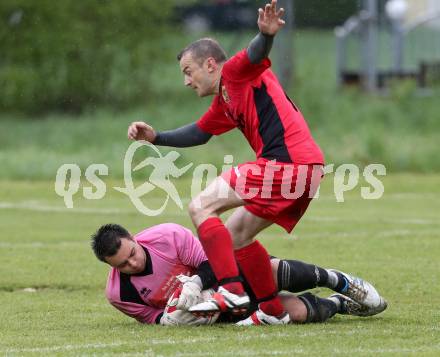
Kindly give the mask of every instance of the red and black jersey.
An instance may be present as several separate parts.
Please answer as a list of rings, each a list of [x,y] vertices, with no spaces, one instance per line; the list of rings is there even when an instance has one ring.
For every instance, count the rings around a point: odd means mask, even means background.
[[[267,58],[258,64],[252,64],[249,60],[246,50],[242,50],[224,64],[221,75],[220,94],[215,96],[209,109],[197,122],[198,127],[203,131],[215,135],[219,135],[237,127],[241,130],[256,154],[257,158],[274,159],[280,162],[302,164],[324,164],[323,154],[311,135],[310,131],[301,113],[292,101],[287,96],[273,72],[269,69],[271,62]]]

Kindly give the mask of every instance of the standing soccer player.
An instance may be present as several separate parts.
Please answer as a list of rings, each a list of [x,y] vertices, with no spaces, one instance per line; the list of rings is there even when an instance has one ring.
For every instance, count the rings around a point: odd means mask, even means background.
[[[189,213],[198,231],[199,238],[220,286],[212,300],[192,307],[190,311],[205,313],[229,310],[238,311],[249,306],[249,296],[245,293],[239,273],[238,266],[260,302],[258,311],[240,324],[286,324],[290,319],[277,295],[267,250],[253,238],[261,231],[276,222],[290,233],[306,210],[321,180],[324,161],[322,152],[311,136],[309,129],[300,111],[285,93],[274,73],[270,69],[271,63],[268,57],[274,37],[284,24],[282,17],[284,9],[277,9],[276,0],[258,10],[258,26],[260,31],[247,48],[239,52],[228,60],[224,51],[214,39],[205,38],[188,45],[178,56],[185,85],[195,90],[199,97],[215,95],[210,108],[197,122],[171,131],[157,132],[144,122],[133,122],[128,129],[128,139],[146,140],[154,144],[178,147],[186,147],[204,144],[214,135],[219,135],[238,127],[256,153],[256,160],[236,167],[218,177],[197,197],[190,203]],[[352,291],[355,300],[368,306],[375,307],[382,303],[377,294],[369,290],[370,285],[345,275],[347,291]],[[220,218],[220,214],[232,208],[237,208],[224,225]]]

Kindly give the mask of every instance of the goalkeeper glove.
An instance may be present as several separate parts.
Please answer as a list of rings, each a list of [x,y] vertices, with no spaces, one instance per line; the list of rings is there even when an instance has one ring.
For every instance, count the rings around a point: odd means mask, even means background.
[[[169,299],[162,316],[160,320],[160,324],[165,326],[194,325],[209,325],[214,323],[218,318],[220,314],[218,312],[212,316],[202,317],[197,317],[188,311],[184,310],[180,310],[176,309],[176,305],[182,291],[179,287],[174,292]],[[206,300],[212,297],[214,291],[213,289],[203,290],[201,296],[201,300]]]
[[[176,308],[180,310],[188,310],[192,306],[198,303],[201,296],[202,285],[202,281],[198,275],[194,275],[189,277],[184,275],[178,275],[177,278],[182,284],[182,290],[177,303]]]

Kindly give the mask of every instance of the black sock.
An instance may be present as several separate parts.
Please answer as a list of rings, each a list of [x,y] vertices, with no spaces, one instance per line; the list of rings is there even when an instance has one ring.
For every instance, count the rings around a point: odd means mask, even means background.
[[[307,317],[306,322],[324,322],[333,316],[337,313],[339,309],[337,305],[334,301],[328,299],[320,298],[310,293],[306,293],[298,296],[305,305],[307,309]]]
[[[336,271],[336,275],[338,276],[338,282],[334,289],[334,291],[341,293],[343,293],[347,291],[348,286],[348,282],[347,280],[341,273],[337,272]]]
[[[277,273],[278,290],[286,290],[292,292],[299,292],[319,286],[327,286],[328,274],[326,270],[314,265],[295,260],[280,260]]]
[[[341,295],[335,294],[326,299],[332,301],[335,303],[335,304],[337,308],[337,313],[344,314],[348,314],[347,307],[346,303],[345,305],[345,300]]]

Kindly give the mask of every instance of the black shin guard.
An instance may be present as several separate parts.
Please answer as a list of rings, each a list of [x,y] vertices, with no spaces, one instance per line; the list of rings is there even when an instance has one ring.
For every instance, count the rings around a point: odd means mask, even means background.
[[[299,292],[319,286],[325,286],[328,279],[328,274],[326,270],[314,265],[295,260],[280,260],[277,273],[278,287],[279,290],[286,290],[292,292]]]
[[[320,298],[310,293],[306,293],[298,296],[298,298],[306,305],[307,311],[307,318],[306,323],[311,323],[324,322],[336,314],[338,310],[336,303],[330,300],[326,299]]]

